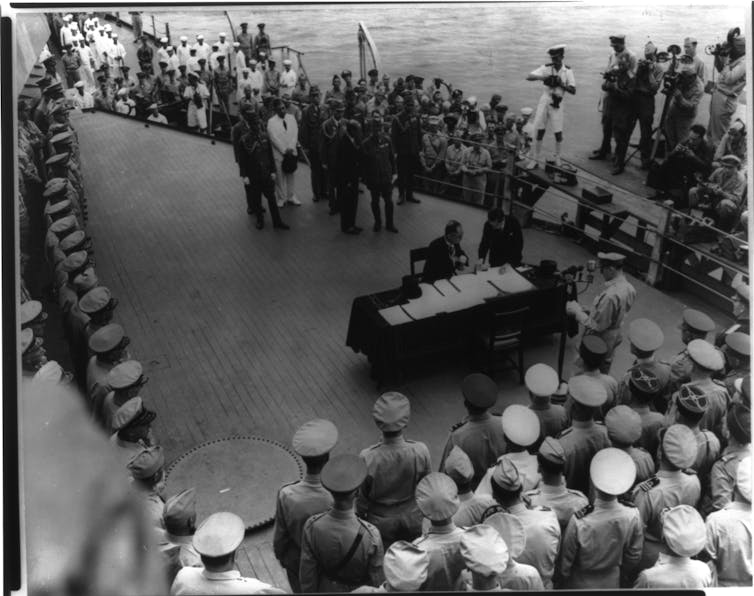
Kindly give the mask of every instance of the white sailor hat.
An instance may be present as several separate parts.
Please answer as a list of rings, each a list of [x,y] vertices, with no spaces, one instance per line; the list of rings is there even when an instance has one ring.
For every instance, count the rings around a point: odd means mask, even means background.
[[[444,473],[448,475],[457,484],[468,484],[473,479],[474,473],[473,465],[467,454],[458,446],[454,445],[444,462]]]
[[[509,458],[501,457],[495,467],[492,474],[492,481],[504,490],[513,491],[520,489],[523,485],[518,469],[514,463]]]
[[[112,31],[112,26],[109,24],[105,24],[104,27],[105,32],[109,32]]]
[[[736,483],[736,487],[741,496],[747,501],[751,502],[751,471],[752,464],[751,457],[748,456],[741,460],[737,468]]]
[[[607,428],[608,436],[613,443],[617,443],[629,446],[633,445],[638,441],[642,434],[642,423],[640,415],[633,409],[625,405],[619,405],[610,409],[605,416],[605,424]]]
[[[228,35],[224,32],[221,32],[217,35],[220,37],[225,37]]]
[[[410,415],[410,402],[406,396],[398,392],[391,391],[382,394],[376,401],[373,407],[372,414],[374,420],[380,430],[389,432],[402,430],[408,423]]]
[[[292,61],[290,59],[287,59],[283,60],[282,64],[285,65],[289,66],[292,65]]]
[[[295,433],[292,440],[292,445],[295,452],[302,457],[317,457],[330,452],[337,442],[338,438],[338,432],[336,426],[328,420],[322,419],[315,419],[307,422],[300,427]]]
[[[497,384],[488,376],[481,373],[472,373],[464,378],[462,382],[462,393],[466,401],[475,406],[481,408],[489,408],[497,401]]]
[[[200,33],[196,35],[196,39],[199,40],[204,40],[204,35]]]
[[[106,378],[106,384],[114,390],[127,388],[132,386],[139,382],[143,377],[143,367],[137,360],[127,360],[116,365],[110,370]]]
[[[549,397],[557,390],[560,383],[557,373],[552,367],[542,363],[539,363],[532,366],[526,371],[525,378],[525,384],[530,393],[536,396]]]
[[[566,452],[561,442],[557,439],[550,436],[545,437],[540,446],[538,451],[538,455],[550,462],[557,465],[564,465],[566,460]]]
[[[571,397],[577,402],[583,405],[593,407],[601,406],[607,399],[607,392],[605,386],[592,377],[584,375],[577,375],[568,380],[568,390]]]
[[[383,563],[383,569],[388,586],[394,591],[403,592],[417,592],[427,579],[429,564],[429,555],[426,551],[408,541],[400,540],[392,544],[385,553]]]
[[[460,553],[468,569],[473,573],[486,577],[494,577],[504,572],[507,566],[509,557],[507,546],[500,534],[493,528],[483,524],[479,524],[466,529],[461,536],[460,543]]]
[[[20,323],[22,327],[31,323],[43,314],[43,307],[42,303],[36,300],[29,300],[20,305],[19,312]],[[46,320],[46,312],[45,315],[40,322]]]
[[[159,42],[163,44],[167,44],[169,42],[168,38],[163,36],[159,40]]]
[[[201,523],[194,534],[192,542],[195,550],[201,555],[209,557],[220,557],[234,552],[242,543],[245,535],[245,524],[239,516],[230,512],[219,512],[211,515]]]
[[[122,342],[125,337],[125,331],[121,325],[114,323],[110,323],[100,328],[91,335],[88,342],[89,349],[96,354],[100,354],[108,352],[114,349]]]
[[[196,519],[196,492],[195,488],[188,488],[168,498],[165,503],[163,511],[163,518],[166,524],[170,524],[170,526],[177,526],[181,527],[190,521]]]
[[[495,529],[500,535],[504,541],[508,549],[510,558],[515,561],[525,549],[526,541],[526,532],[524,524],[517,516],[503,512],[499,512],[491,515],[485,519],[483,523]]]
[[[257,60],[253,59],[249,60],[249,62],[250,65],[254,65],[258,64]]]
[[[662,439],[662,450],[668,462],[680,469],[685,469],[691,466],[696,460],[698,450],[698,446],[696,438],[693,433],[686,425],[680,424],[673,424],[665,430]]]
[[[722,370],[724,366],[724,358],[720,350],[710,343],[702,339],[694,339],[688,343],[687,348],[688,353],[691,359],[699,366],[712,371]]]
[[[682,504],[667,510],[661,516],[663,537],[670,550],[677,555],[683,557],[691,557],[698,554],[705,548],[706,540],[706,530],[704,521],[698,511],[692,506]]]
[[[633,486],[636,475],[636,466],[630,455],[624,451],[616,448],[609,447],[601,450],[594,455],[590,465],[590,475],[592,482],[597,489],[610,495],[620,495],[626,492]]]
[[[512,442],[523,447],[527,447],[535,442],[538,438],[540,434],[540,422],[538,417],[532,410],[525,406],[517,404],[513,404],[504,409],[501,420],[504,435]]]
[[[234,48],[236,48],[240,47],[240,42],[234,41],[236,42],[232,42],[234,43],[232,44]]]
[[[184,42],[188,41],[188,37],[184,35],[182,35],[181,37],[180,35],[179,41]]]
[[[533,112],[533,109],[529,107],[524,107],[520,109],[520,113],[524,116],[531,116]]]
[[[682,314],[683,323],[689,328],[700,333],[708,333],[715,329],[715,323],[708,315],[698,310],[692,309],[685,309]]]
[[[421,480],[417,486],[415,496],[418,508],[425,517],[432,521],[439,521],[450,519],[458,510],[460,504],[456,485],[450,477],[443,473],[430,473]]]
[[[55,360],[50,360],[38,369],[33,378],[34,380],[43,382],[54,383],[59,383],[63,377],[64,372],[61,366]]]
[[[113,38],[111,39],[117,39],[119,37],[117,32],[113,32],[111,37]]]
[[[110,304],[112,297],[111,293],[107,287],[103,286],[97,286],[86,293],[79,301],[78,306],[82,313],[91,315],[92,314],[100,311]]]
[[[661,347],[664,341],[664,334],[658,325],[649,319],[644,318],[640,318],[632,321],[629,326],[628,336],[631,343],[639,350],[643,352],[651,352],[655,351]]]

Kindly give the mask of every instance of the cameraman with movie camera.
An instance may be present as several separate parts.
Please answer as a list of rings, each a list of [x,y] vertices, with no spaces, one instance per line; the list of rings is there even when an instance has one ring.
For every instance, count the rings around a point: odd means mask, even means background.
[[[636,77],[632,75],[630,69],[631,65],[628,56],[624,54],[618,60],[611,70],[603,74],[604,81],[601,88],[606,94],[607,99],[606,105],[609,110],[609,119],[612,125],[612,134],[616,144],[611,175],[618,175],[624,171],[626,154],[630,137],[636,122],[634,103],[634,95],[636,87]]]
[[[717,145],[729,127],[732,117],[736,110],[738,102],[738,97],[745,87],[746,82],[745,39],[738,27],[728,31],[726,42],[707,46],[704,52],[714,56],[714,69],[718,72],[717,81],[712,80],[704,90],[712,94],[710,105],[710,115],[708,129],[708,139],[713,146]]]
[[[635,112],[635,118],[639,121],[640,133],[639,149],[641,157],[641,169],[645,170],[649,168],[651,157],[653,125],[655,112],[655,98],[662,82],[663,71],[658,62],[658,54],[656,46],[650,41],[644,47],[644,58],[639,60],[637,66],[636,82],[633,101]]]

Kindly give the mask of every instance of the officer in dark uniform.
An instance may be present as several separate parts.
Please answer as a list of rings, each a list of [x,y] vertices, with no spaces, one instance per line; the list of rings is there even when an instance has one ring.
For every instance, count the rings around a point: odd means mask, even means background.
[[[640,483],[650,478],[655,473],[655,465],[653,456],[642,447],[636,446],[642,435],[642,422],[639,414],[626,405],[620,405],[611,409],[605,417],[605,425],[613,447],[621,449],[630,455],[636,466],[637,471],[635,483]]]
[[[723,349],[726,365],[723,381],[729,394],[733,395],[735,391],[735,381],[743,377],[749,373],[750,365],[750,351],[751,343],[749,335],[741,332],[733,332],[725,335],[725,345]]]
[[[715,323],[709,316],[702,312],[694,309],[685,309],[682,314],[681,335],[682,342],[686,345],[691,341],[695,339],[706,339],[707,335],[715,329]],[[686,348],[685,348],[675,356],[671,363],[671,382],[670,391],[676,391],[681,384],[688,382],[693,365]]]
[[[322,125],[321,144],[320,153],[327,180],[327,193],[330,215],[334,215],[340,212],[340,198],[337,193],[338,186],[337,169],[338,148],[341,140],[346,131],[346,122],[343,116],[346,109],[340,100],[330,100],[330,117],[325,120]]]
[[[300,592],[299,573],[301,554],[301,539],[304,525],[311,516],[328,510],[333,504],[333,497],[322,485],[320,476],[322,469],[329,459],[329,453],[338,441],[338,430],[332,422],[322,419],[316,419],[306,423],[297,430],[293,437],[292,443],[294,451],[303,459],[307,470],[304,479],[283,486],[277,494],[273,547],[275,555],[286,571],[290,586],[294,593]]]
[[[414,181],[414,175],[419,169],[419,154],[422,144],[422,132],[419,118],[416,114],[416,101],[410,92],[405,93],[403,110],[394,117],[391,124],[391,134],[393,145],[397,155],[398,186],[400,195],[398,205],[406,201],[416,203],[421,201],[413,197]]]
[[[750,292],[749,285],[741,281],[733,285],[735,292],[731,298],[733,305],[733,314],[735,318],[734,324],[716,337],[715,343],[718,347],[723,345],[723,339],[725,334],[738,331],[744,333],[749,334],[749,318],[750,314],[749,305],[749,298]]]
[[[741,403],[733,403],[727,413],[726,422],[729,435],[729,441],[720,459],[713,464],[710,474],[710,490],[703,500],[702,512],[706,514],[722,509],[732,502],[736,483],[738,466],[742,460],[751,455],[751,409]]]
[[[612,127],[612,135],[615,140],[616,145],[614,157],[612,175],[623,173],[625,166],[625,158],[628,147],[628,143],[636,121],[634,105],[634,97],[636,81],[628,59],[619,59],[615,65],[614,69],[608,73],[609,77],[603,82],[602,89],[608,94],[602,109],[609,109],[609,117]]]
[[[651,405],[657,402],[656,397],[660,385],[659,381],[652,370],[641,367],[634,367],[631,371],[628,383],[629,398],[626,403],[639,415],[641,423],[641,436],[637,444],[651,454],[655,455],[658,445],[658,432],[664,423],[664,407],[663,412],[651,410]]]
[[[462,421],[453,426],[441,458],[439,470],[444,472],[444,463],[454,445],[458,446],[467,454],[474,467],[474,476],[470,484],[474,490],[487,471],[507,449],[501,423],[501,416],[487,412],[497,401],[497,384],[489,377],[480,373],[473,373],[463,380],[461,389],[468,414]]]
[[[333,507],[326,512],[311,516],[305,523],[301,542],[302,548],[299,575],[301,592],[347,592],[364,585],[379,586],[385,580],[382,568],[383,546],[379,531],[371,524],[357,517],[354,508],[354,500],[357,492],[367,475],[367,466],[360,457],[353,455],[341,455],[331,459],[322,470],[321,480],[323,485],[333,496]]]
[[[568,420],[565,409],[562,405],[551,403],[551,396],[558,390],[560,383],[557,373],[552,367],[542,363],[538,363],[527,369],[524,381],[529,393],[531,403],[529,407],[539,418],[541,429],[541,437],[557,437],[568,425]]]
[[[311,184],[314,202],[327,199],[328,194],[326,171],[323,166],[323,160],[321,152],[322,138],[322,126],[326,119],[326,115],[321,105],[321,93],[317,85],[312,85],[309,90],[309,101],[302,114],[300,129],[300,141],[308,157],[311,171]]]
[[[392,141],[384,130],[382,114],[376,109],[371,115],[370,130],[362,145],[362,151],[364,158],[364,168],[365,182],[371,194],[371,207],[374,218],[374,231],[379,231],[382,227],[382,221],[380,203],[380,198],[384,200],[385,227],[389,232],[397,233],[394,223],[393,215],[394,209],[392,198],[393,182],[395,178],[396,167]]]
[[[645,170],[649,168],[652,143],[652,135],[655,110],[655,97],[662,81],[663,71],[656,60],[657,50],[654,44],[650,41],[644,47],[644,59],[638,61],[637,65],[636,80],[633,96],[633,102],[635,110],[635,118],[638,119],[641,134],[639,144],[641,159],[641,169]]]

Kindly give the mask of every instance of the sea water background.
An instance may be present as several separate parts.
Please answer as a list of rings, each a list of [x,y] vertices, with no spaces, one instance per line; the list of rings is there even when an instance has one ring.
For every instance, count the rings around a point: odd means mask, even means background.
[[[567,97],[565,134],[572,147],[597,146],[599,138],[599,107],[601,76],[611,51],[608,36],[617,32],[626,33],[628,47],[641,56],[645,43],[650,39],[662,50],[672,43],[682,44],[685,36],[695,36],[699,42],[698,52],[706,63],[708,78],[712,73],[712,58],[703,54],[703,45],[722,41],[730,27],[746,28],[746,5],[685,5],[609,6],[537,2],[533,3],[380,5],[295,5],[259,6],[244,10],[232,6],[228,13],[236,31],[243,20],[255,34],[257,22],[263,21],[274,45],[287,45],[306,54],[302,59],[310,79],[326,89],[333,74],[348,67],[358,77],[357,22],[365,22],[381,55],[383,70],[394,78],[411,73],[427,77],[440,76],[484,104],[497,91],[503,96],[503,103],[515,111],[526,105],[535,108],[541,92],[541,84],[524,81],[527,73],[547,61],[546,48],[557,43],[567,43],[566,62],[574,71],[578,94]],[[151,13],[158,22],[169,22],[172,39],[186,34],[192,42],[200,31],[211,42],[221,30],[230,33],[228,20],[223,9],[194,9],[144,13],[144,27],[149,31]],[[709,96],[705,96],[697,120],[707,124]]]

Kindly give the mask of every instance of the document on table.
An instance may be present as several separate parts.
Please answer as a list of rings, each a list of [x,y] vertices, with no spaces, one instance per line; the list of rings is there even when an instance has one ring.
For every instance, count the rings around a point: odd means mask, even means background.
[[[379,313],[390,326],[400,325],[412,321],[411,317],[406,313],[400,305],[394,306],[379,310]]]

